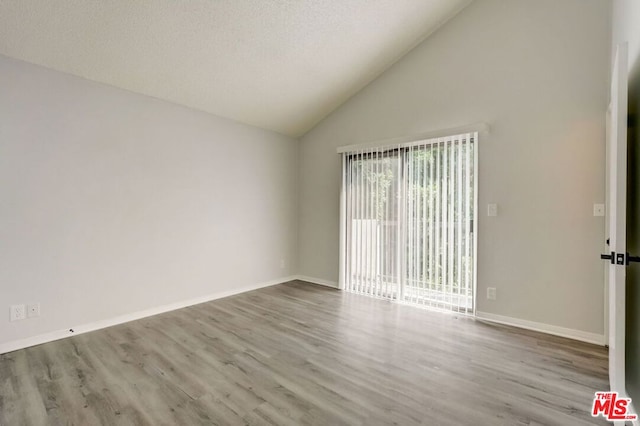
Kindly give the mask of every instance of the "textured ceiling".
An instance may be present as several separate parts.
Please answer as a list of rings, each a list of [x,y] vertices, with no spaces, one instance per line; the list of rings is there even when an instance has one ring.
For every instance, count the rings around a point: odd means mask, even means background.
[[[0,0],[0,53],[15,58],[136,92],[167,100],[221,116],[293,136],[301,135],[374,78],[472,0],[145,0]]]

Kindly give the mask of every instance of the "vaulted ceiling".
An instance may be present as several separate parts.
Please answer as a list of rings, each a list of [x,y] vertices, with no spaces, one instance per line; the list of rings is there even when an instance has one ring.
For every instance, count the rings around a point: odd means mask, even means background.
[[[0,0],[0,54],[208,112],[238,121],[293,136],[304,134],[329,113],[371,81],[413,47],[468,4],[471,0],[148,0]]]

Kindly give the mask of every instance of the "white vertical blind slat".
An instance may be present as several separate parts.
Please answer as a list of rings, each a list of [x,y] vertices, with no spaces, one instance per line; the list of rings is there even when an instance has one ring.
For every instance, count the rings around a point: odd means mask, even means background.
[[[380,238],[380,220],[379,216],[380,188],[380,152],[376,150],[375,155],[376,160],[375,167],[376,172],[375,185],[376,188],[375,193],[373,211],[375,235],[375,246],[376,248],[373,253],[375,268],[375,280],[374,278],[375,286],[374,293],[376,297],[380,297],[380,270],[379,255],[381,239]]]
[[[436,179],[434,183],[436,191],[435,192],[436,207],[435,214],[435,260],[434,258],[435,266],[435,274],[436,276],[434,285],[436,290],[436,295],[441,290],[442,280],[442,267],[441,240],[440,236],[442,229],[441,186],[441,182],[442,166],[441,162],[442,158],[440,141],[438,141],[436,157]],[[436,297],[436,306],[438,303],[438,298]]]
[[[449,268],[448,234],[449,216],[449,178],[449,142],[443,145],[444,150],[443,161],[443,170],[441,186],[442,186],[442,195],[443,199],[442,204],[443,208],[442,233],[443,259],[442,263],[443,275],[443,290],[444,288],[443,308],[445,308],[448,300]]]
[[[370,182],[371,170],[373,165],[368,154],[365,162],[364,160],[365,168],[364,179],[365,203],[363,221],[363,228],[365,239],[364,262],[364,290],[365,294],[371,294],[371,276],[373,272],[371,267],[370,256],[372,247],[371,234],[370,212],[372,191],[371,190],[371,180]]]
[[[454,219],[455,199],[455,194],[454,190],[455,186],[455,167],[454,163],[455,157],[455,147],[456,141],[455,138],[449,146],[450,155],[449,174],[448,184],[449,188],[448,195],[449,193],[448,239],[448,268],[449,272],[447,298],[448,296],[448,307],[453,306],[453,289],[454,281],[453,277],[454,271],[454,229],[455,223]]]
[[[347,275],[346,280],[347,287],[350,291],[354,291],[354,283],[352,278],[357,271],[353,264],[353,260],[355,256],[354,244],[355,244],[353,221],[355,214],[355,209],[357,197],[357,190],[355,186],[355,175],[353,163],[355,160],[351,157],[347,163],[350,170],[349,172],[350,176],[349,183],[350,181],[350,186],[347,190],[349,194],[349,199],[348,214],[346,219],[348,223],[348,227],[349,231],[347,235],[349,239],[347,246],[349,249],[349,258],[344,261],[349,266],[349,275]]]
[[[473,222],[472,210],[473,202],[472,196],[473,192],[471,188],[472,177],[471,173],[472,169],[471,156],[471,152],[473,144],[473,140],[470,140],[470,143],[466,146],[465,157],[465,177],[466,181],[465,186],[465,212],[466,216],[465,223],[467,227],[465,234],[465,289],[467,298],[471,296],[470,291],[473,291],[470,271],[472,267],[471,261],[472,257],[471,249],[471,235],[474,231],[473,230],[474,225]]]
[[[357,274],[356,289],[359,293],[362,289],[362,275],[363,265],[362,258],[363,254],[362,251],[363,243],[361,221],[360,219],[362,215],[363,197],[362,189],[363,183],[362,174],[362,152],[360,152],[357,171],[358,184],[357,189],[357,208],[356,221],[357,239],[356,248]]]
[[[427,159],[429,150],[425,148],[423,149],[422,164],[422,201],[423,213],[421,217],[422,219],[422,264],[421,287],[421,296],[422,294],[421,302],[424,302],[424,297],[427,293],[426,292],[428,276],[427,261],[428,257],[427,252],[428,247],[427,242],[427,227],[430,214],[427,203],[427,186],[428,184],[427,177],[428,164]]]
[[[402,219],[402,204],[399,200],[402,198],[403,180],[401,174],[396,181],[396,200],[395,227],[394,225],[395,233],[395,238],[396,242],[395,247],[395,273],[396,279],[394,285],[394,299],[400,299],[400,287],[402,283],[402,273],[403,269],[401,265],[402,259],[400,248],[402,243],[401,237],[402,233],[401,225]],[[402,173],[402,153],[398,152],[396,164],[398,174]]]
[[[430,207],[429,218],[429,269],[429,295],[433,294],[435,287],[434,283],[435,277],[435,272],[434,270],[435,266],[434,235],[435,207],[433,188],[435,164],[434,160],[435,154],[435,149],[431,146],[429,155],[430,165],[429,173],[430,181],[428,190],[429,196],[429,203]]]
[[[417,182],[419,170],[416,160],[417,150],[418,147],[411,147],[413,148],[410,156],[408,160],[412,166],[412,193],[413,207],[412,214],[410,219],[413,224],[412,243],[413,249],[411,263],[413,266],[413,271],[411,283],[411,303],[417,303],[417,299],[416,295],[420,264],[419,259],[419,245],[418,236],[420,227],[420,223],[418,219],[420,214],[419,210],[420,206],[418,194],[419,186]]]
[[[467,140],[467,134],[458,145],[458,152],[457,156],[458,162],[458,167],[455,168],[458,173],[456,192],[458,196],[458,201],[456,205],[457,227],[456,233],[457,238],[456,251],[456,259],[458,263],[456,266],[456,278],[455,282],[456,288],[455,292],[457,300],[456,307],[456,311],[460,312],[461,308],[462,294],[462,281],[461,277],[462,269],[462,225],[464,218],[462,214],[462,196],[463,192],[462,179],[462,170],[464,166],[462,162],[462,148]]]
[[[465,186],[465,223],[466,227],[465,238],[465,257],[466,261],[464,279],[465,294],[466,298],[472,297],[470,285],[471,287],[470,272],[471,266],[469,262],[470,258],[470,234],[473,232],[472,227],[471,206],[472,202],[471,197],[471,149],[471,141],[465,146],[465,177],[466,181]]]

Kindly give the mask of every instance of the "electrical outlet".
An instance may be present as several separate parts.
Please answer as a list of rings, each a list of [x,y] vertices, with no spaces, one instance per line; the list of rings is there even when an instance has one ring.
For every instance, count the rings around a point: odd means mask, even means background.
[[[282,259],[280,261],[280,268],[283,269],[285,268],[285,261],[286,260]]]
[[[34,303],[32,304],[28,304],[27,307],[27,316],[28,318],[32,318],[39,317],[40,315],[40,303]]]
[[[14,321],[23,320],[26,318],[26,314],[25,305],[23,304],[20,304],[16,305],[12,305],[10,308],[10,321]]]
[[[605,216],[605,205],[603,204],[594,204],[593,207],[593,216],[597,217],[601,217]]]
[[[487,288],[487,299],[492,300],[496,300],[497,295],[496,292],[496,288],[492,287],[488,287],[490,288]]]
[[[487,216],[491,217],[495,217],[498,216],[498,205],[496,204],[488,204],[487,209]]]

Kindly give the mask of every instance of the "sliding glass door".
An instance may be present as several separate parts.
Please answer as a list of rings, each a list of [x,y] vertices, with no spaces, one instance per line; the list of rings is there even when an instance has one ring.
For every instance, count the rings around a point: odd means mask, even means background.
[[[372,296],[471,314],[474,310],[475,272],[475,241],[474,228],[475,206],[475,149],[478,134],[465,134],[450,137],[424,141],[386,149],[379,148],[345,153],[343,176],[343,240],[342,279],[345,290]]]

